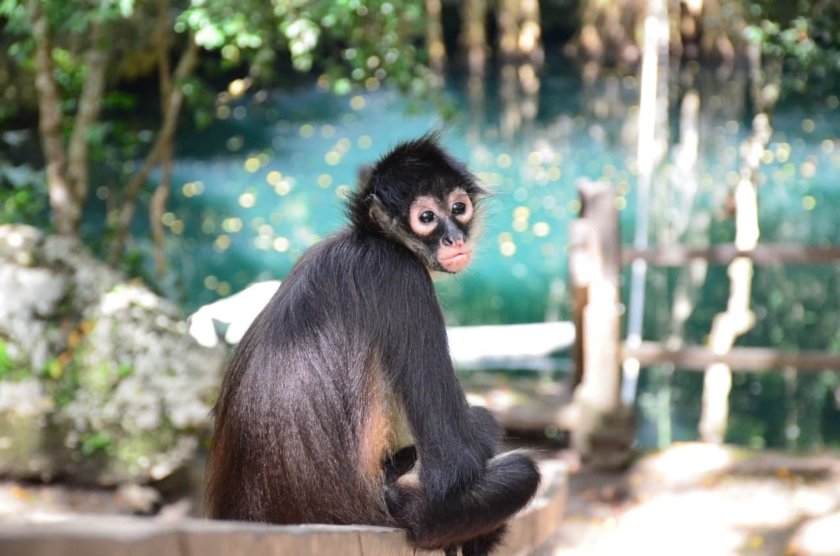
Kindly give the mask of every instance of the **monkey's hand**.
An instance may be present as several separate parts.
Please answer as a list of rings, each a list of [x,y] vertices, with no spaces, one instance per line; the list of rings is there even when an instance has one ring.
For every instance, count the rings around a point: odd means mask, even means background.
[[[504,523],[531,499],[539,483],[539,472],[533,460],[524,452],[515,451],[498,455],[490,460],[479,477],[470,483],[460,485],[450,490],[441,499],[431,496],[428,483],[423,483],[422,471],[419,480],[413,473],[401,476],[398,480],[385,483],[385,497],[388,510],[398,525],[408,529],[409,540],[418,548],[433,549],[463,545],[463,553],[471,555],[485,554],[501,540]]]

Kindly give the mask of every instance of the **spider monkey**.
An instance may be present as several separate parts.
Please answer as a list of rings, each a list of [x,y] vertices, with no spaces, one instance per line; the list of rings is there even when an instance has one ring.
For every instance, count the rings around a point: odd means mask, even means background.
[[[472,230],[476,212],[486,194],[465,166],[442,149],[435,133],[397,146],[364,174],[348,205],[349,227],[307,250],[243,338],[228,367],[215,410],[215,430],[208,463],[207,506],[211,518],[278,523],[370,524],[405,528],[415,547],[472,555],[487,554],[502,541],[506,521],[529,501],[538,486],[540,475],[531,457],[520,451],[498,453],[502,430],[486,409],[469,406],[452,368],[443,318],[429,272],[455,273],[465,269],[472,259]]]

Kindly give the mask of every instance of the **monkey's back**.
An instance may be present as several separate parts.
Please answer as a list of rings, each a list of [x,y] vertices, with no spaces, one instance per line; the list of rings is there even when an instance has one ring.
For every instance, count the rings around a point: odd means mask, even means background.
[[[384,505],[381,462],[386,453],[404,440],[405,432],[395,431],[394,422],[401,422],[399,406],[385,378],[379,344],[389,320],[383,313],[399,294],[388,274],[398,262],[405,268],[405,254],[394,250],[386,241],[361,240],[349,231],[313,246],[301,259],[244,336],[228,368],[215,411],[216,423],[208,467],[207,514],[214,518],[283,523],[361,523],[394,525]]]

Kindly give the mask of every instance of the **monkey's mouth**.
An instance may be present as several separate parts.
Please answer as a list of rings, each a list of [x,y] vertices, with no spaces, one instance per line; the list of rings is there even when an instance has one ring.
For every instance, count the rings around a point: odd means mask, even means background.
[[[468,249],[451,250],[444,254],[439,254],[438,261],[442,268],[447,272],[456,273],[467,267],[470,263],[472,258],[472,252]]]

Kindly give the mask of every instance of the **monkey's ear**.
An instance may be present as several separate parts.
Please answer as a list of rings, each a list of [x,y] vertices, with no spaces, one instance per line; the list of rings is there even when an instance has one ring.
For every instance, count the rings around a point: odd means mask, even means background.
[[[375,193],[370,193],[366,199],[369,210],[369,215],[372,220],[381,226],[383,223],[383,219],[388,219],[386,210],[381,201]]]
[[[391,216],[379,198],[374,192],[368,195],[367,199],[369,207],[369,217],[380,229],[386,232],[394,232],[398,226],[397,220]]]

